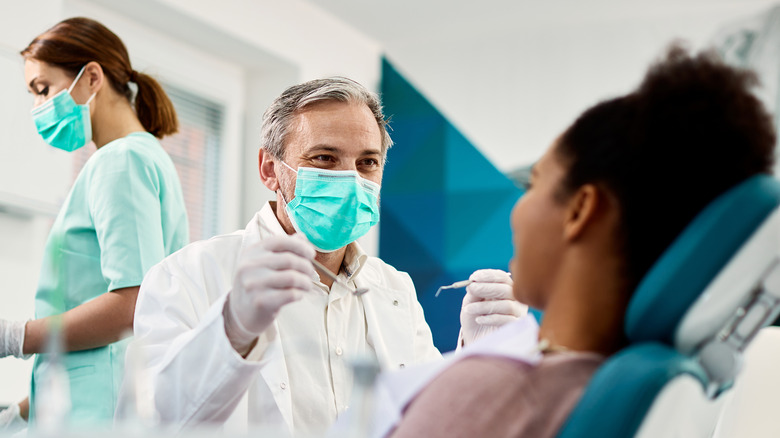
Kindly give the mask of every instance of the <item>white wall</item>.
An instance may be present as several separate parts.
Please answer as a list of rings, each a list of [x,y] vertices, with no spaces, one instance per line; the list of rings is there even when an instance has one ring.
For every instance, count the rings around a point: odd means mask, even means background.
[[[378,57],[381,52],[381,46],[369,37],[360,33],[333,16],[322,11],[315,3],[298,0],[249,0],[160,0],[160,2],[177,9],[233,36],[285,59],[300,68],[300,81],[334,75],[346,75],[370,88],[375,88],[380,74]]]

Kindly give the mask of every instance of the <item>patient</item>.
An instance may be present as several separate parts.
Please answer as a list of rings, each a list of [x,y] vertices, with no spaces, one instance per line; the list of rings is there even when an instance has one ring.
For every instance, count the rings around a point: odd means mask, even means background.
[[[627,303],[643,275],[697,213],[724,191],[753,175],[772,172],[775,136],[770,117],[749,89],[758,83],[753,73],[728,68],[712,54],[690,56],[680,47],[672,47],[665,59],[652,66],[636,92],[600,103],[586,111],[555,141],[533,169],[530,187],[511,213],[515,253],[510,265],[514,280],[513,293],[518,300],[545,311],[539,331],[542,360],[535,365],[496,356],[474,356],[459,360],[436,377],[406,407],[403,418],[394,430],[392,437],[547,437],[555,435],[579,399],[586,384],[601,362],[626,344],[623,323]]]

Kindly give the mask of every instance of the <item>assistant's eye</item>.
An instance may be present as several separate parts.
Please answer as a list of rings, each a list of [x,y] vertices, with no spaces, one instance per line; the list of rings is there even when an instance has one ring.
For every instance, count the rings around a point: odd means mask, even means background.
[[[49,90],[49,86],[44,86],[44,87],[36,91],[36,95],[37,94],[44,97],[48,96]]]

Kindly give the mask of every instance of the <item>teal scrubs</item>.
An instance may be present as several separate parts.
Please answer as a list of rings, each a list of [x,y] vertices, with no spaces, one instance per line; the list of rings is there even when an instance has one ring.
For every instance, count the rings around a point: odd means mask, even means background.
[[[35,319],[62,313],[112,290],[140,285],[145,272],[168,255],[184,246],[188,240],[188,225],[181,186],[172,161],[154,136],[144,132],[132,134],[104,145],[93,154],[79,174],[52,227],[46,244],[35,302]],[[103,347],[65,354],[64,365],[69,376],[72,405],[70,420],[73,425],[91,426],[111,422],[123,374],[125,349],[129,339]],[[35,421],[36,384],[45,354],[38,354],[34,362],[31,392],[31,422]]]

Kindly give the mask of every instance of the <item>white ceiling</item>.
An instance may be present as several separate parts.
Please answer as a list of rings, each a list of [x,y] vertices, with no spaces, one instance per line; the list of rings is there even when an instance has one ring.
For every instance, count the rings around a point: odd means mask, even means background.
[[[698,13],[705,10],[763,7],[775,0],[397,0],[387,1],[365,0],[307,0],[312,4],[332,14],[388,47],[410,42],[446,39],[455,40],[501,34],[507,35],[527,31],[531,28],[543,28],[551,26],[593,24],[629,20],[645,20],[673,16],[678,17]]]

